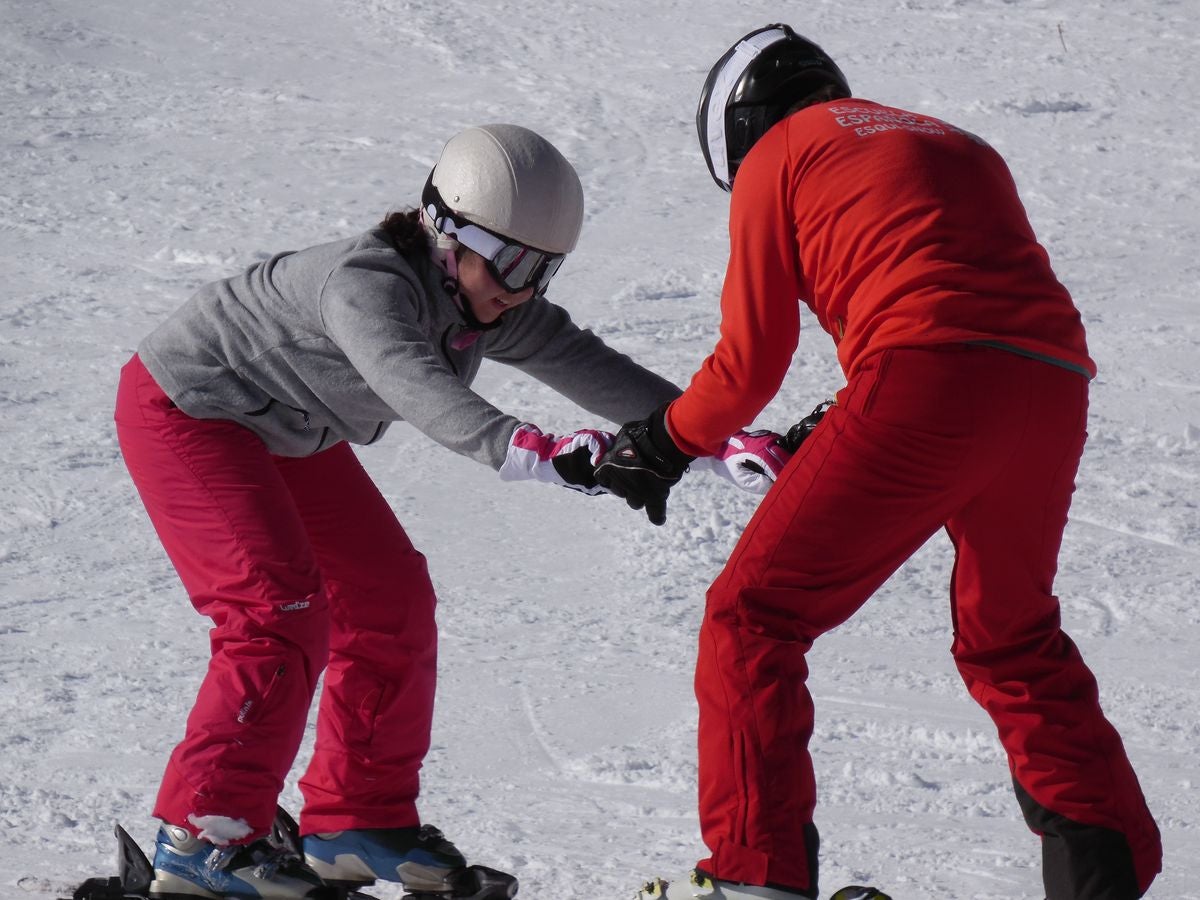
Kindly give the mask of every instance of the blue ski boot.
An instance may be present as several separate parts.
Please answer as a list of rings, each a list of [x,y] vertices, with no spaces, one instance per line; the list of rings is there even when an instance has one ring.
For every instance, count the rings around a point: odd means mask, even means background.
[[[431,894],[463,900],[507,900],[517,892],[517,882],[514,877],[482,866],[467,866],[463,854],[436,828],[430,825],[416,827],[348,830],[334,833],[305,835],[301,841],[307,864],[328,884],[343,888],[355,889],[372,883],[377,880],[400,883],[408,894]]]
[[[186,828],[165,824],[158,831],[153,862],[153,879],[147,893],[152,900],[219,900],[230,897],[239,900],[330,900],[335,892],[323,884],[318,876],[295,854],[271,843],[264,838],[245,845],[218,846],[194,836]]]

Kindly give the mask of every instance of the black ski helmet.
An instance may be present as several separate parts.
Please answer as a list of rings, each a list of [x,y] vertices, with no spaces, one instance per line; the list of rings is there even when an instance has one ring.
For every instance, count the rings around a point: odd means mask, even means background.
[[[730,192],[736,170],[753,145],[772,126],[782,119],[793,105],[826,86],[835,86],[846,96],[851,96],[848,83],[837,65],[821,48],[783,24],[773,24],[748,33],[732,46],[711,69],[702,90],[696,117],[699,141],[711,174],[719,186]]]

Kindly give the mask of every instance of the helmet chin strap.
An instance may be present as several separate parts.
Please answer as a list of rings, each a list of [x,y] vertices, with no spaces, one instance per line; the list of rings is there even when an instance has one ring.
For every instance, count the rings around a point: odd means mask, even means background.
[[[419,213],[420,222],[430,239],[431,249],[431,256],[436,265],[453,281],[457,293],[457,261],[456,252],[460,245],[454,237],[445,234],[439,230],[426,209],[421,209]]]
[[[499,318],[491,323],[480,322],[474,314],[468,301],[461,294],[458,276],[458,262],[457,251],[461,245],[455,238],[444,234],[437,229],[426,210],[422,209],[420,213],[420,221],[431,239],[430,254],[434,264],[444,273],[443,287],[462,315],[470,331],[480,332],[498,327],[500,323]]]

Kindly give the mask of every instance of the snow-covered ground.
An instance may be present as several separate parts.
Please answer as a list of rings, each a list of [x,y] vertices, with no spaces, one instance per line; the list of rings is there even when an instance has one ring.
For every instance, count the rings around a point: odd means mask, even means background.
[[[712,185],[696,145],[692,112],[707,66],[742,32],[781,19],[818,40],[838,59],[859,94],[943,117],[984,136],[1008,157],[1038,231],[1082,309],[1101,372],[1092,392],[1091,433],[1057,581],[1067,625],[1093,667],[1165,835],[1166,865],[1151,897],[1200,898],[1200,373],[1199,260],[1200,4],[1195,0],[831,0],[813,3],[607,0],[572,5],[540,0],[2,0],[0,15],[0,683],[0,882],[10,895],[56,896],[87,875],[111,873],[114,820],[149,846],[151,800],[207,660],[206,625],[191,609],[137,501],[116,448],[110,415],[118,370],[144,334],[198,286],[272,252],[354,233],[413,201],[444,140],[465,125],[510,120],[546,133],[579,167],[589,204],[582,244],[556,279],[554,296],[613,344],[682,383],[712,346],[725,251],[727,197]],[[509,483],[401,425],[362,456],[430,562],[441,597],[442,684],[422,810],[476,860],[516,871],[529,898],[627,898],[646,876],[683,872],[699,856],[691,667],[703,596],[756,500],[709,476],[688,477],[672,497],[668,526],[656,529],[616,500]],[[966,696],[949,661],[948,543],[939,536],[906,565],[856,619],[819,642],[812,655],[825,887],[874,882],[901,898],[1041,898],[1038,843],[1022,825],[992,726]],[[784,428],[841,384],[829,342],[809,318],[791,375],[759,424]],[[597,424],[540,385],[486,366],[478,388],[508,410],[554,431]],[[299,806],[293,780],[283,800]]]

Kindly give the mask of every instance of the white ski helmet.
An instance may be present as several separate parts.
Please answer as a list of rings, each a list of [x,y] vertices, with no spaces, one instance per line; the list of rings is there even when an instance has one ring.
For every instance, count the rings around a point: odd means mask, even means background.
[[[567,254],[575,248],[581,228],[584,208],[582,185],[573,166],[549,141],[527,128],[509,124],[491,124],[468,128],[448,140],[428,180],[449,212],[495,234],[551,254]]]

